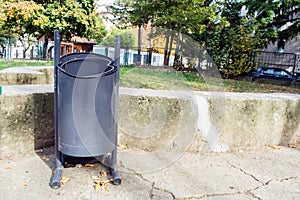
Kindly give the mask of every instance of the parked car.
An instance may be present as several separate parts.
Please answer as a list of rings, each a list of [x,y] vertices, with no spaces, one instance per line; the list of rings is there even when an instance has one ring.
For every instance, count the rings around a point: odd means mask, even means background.
[[[300,77],[298,77],[296,76],[284,69],[271,67],[262,67],[258,66],[256,70],[252,70],[249,74],[250,77],[252,81],[256,81],[264,83],[271,83],[275,84],[286,85],[291,86],[289,85],[296,86],[300,85]]]

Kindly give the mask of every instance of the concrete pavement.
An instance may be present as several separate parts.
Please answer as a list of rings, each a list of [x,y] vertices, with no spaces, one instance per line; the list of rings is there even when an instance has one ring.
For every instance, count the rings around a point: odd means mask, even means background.
[[[119,186],[107,184],[107,190],[96,191],[94,187],[95,177],[106,181],[110,177],[101,177],[99,172],[106,168],[99,164],[89,167],[85,166],[79,167],[71,167],[63,169],[64,184],[58,189],[50,189],[49,184],[54,166],[54,151],[53,147],[13,157],[0,157],[0,200],[13,199],[108,199],[154,199],[199,199],[220,200],[268,199],[300,199],[300,147],[292,148],[272,146],[268,147],[231,153],[209,153],[205,154],[193,153],[149,152],[130,149],[120,148],[118,154],[118,167],[123,183]]]

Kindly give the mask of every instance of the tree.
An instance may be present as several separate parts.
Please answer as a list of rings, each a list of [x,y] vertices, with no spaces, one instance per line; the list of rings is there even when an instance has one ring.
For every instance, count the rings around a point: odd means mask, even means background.
[[[25,58],[27,49],[29,49],[28,40],[29,37],[35,36],[37,30],[46,26],[49,22],[47,18],[43,14],[44,8],[32,1],[28,1],[14,2],[6,1],[2,3],[0,8],[1,10],[0,18],[1,36],[18,38],[21,43],[23,47],[23,58]]]
[[[216,8],[217,7],[211,4],[212,1],[206,0],[184,0],[160,1],[156,0],[152,1],[144,0],[139,0],[137,1],[123,1],[119,2],[118,6],[115,6],[115,10],[113,10],[113,14],[119,19],[122,24],[129,24],[139,26],[150,23],[154,27],[162,28],[166,30],[165,37],[166,35],[165,52],[165,64],[167,64],[170,53],[173,43],[176,38],[180,38],[178,34],[186,34],[199,41],[200,41],[201,36],[205,31],[207,26],[212,26],[217,21],[222,21],[215,12]],[[168,34],[168,30],[173,30],[172,34]],[[175,30],[177,35],[173,35]]]
[[[113,29],[109,35],[106,38],[105,37],[101,43],[101,45],[112,47],[114,47],[115,41],[115,37],[116,35],[120,35],[120,42],[121,48],[130,49],[128,48],[136,47],[136,35],[131,32],[133,31],[127,30],[117,29]]]
[[[184,34],[199,42],[200,46],[205,47],[214,60],[219,69],[221,70],[225,77],[232,77],[245,73],[251,69],[251,51],[263,48],[271,42],[278,41],[279,46],[284,46],[284,41],[291,39],[298,35],[300,26],[299,16],[300,12],[300,0],[279,0],[275,1],[269,0],[265,1],[247,0],[226,0],[222,1],[206,0],[156,0],[150,1],[146,0],[128,1],[123,0],[114,13],[121,24],[142,26],[140,25],[149,23],[154,27],[159,27],[165,29],[165,64],[168,64],[168,59],[172,45],[176,44],[176,50],[180,49],[188,40],[180,35]],[[168,34],[168,30],[174,30],[173,34]]]
[[[106,32],[101,18],[97,16],[95,4],[94,0],[84,0],[78,1],[74,0],[54,1],[50,0],[46,1],[21,1],[15,0],[17,1],[4,1],[1,5],[1,12],[0,25],[2,28],[2,36],[6,35],[13,36],[21,36],[20,41],[27,34],[32,35],[39,39],[43,36],[44,38],[43,53],[43,58],[46,58],[46,52],[48,44],[48,39],[53,37],[53,33],[55,29],[61,30],[61,34],[63,38],[68,40],[73,36],[85,37],[90,39],[93,38],[99,41],[105,36]]]
[[[203,40],[207,49],[214,61],[216,65],[221,72],[224,78],[232,77],[248,72],[252,66],[251,63],[250,52],[259,47],[259,45],[261,40],[260,36],[254,35],[258,28],[255,21],[250,17],[242,15],[241,11],[243,6],[243,2],[239,1],[225,1],[224,4],[220,4],[219,12],[226,23],[226,26],[215,26],[213,30],[207,29],[208,30],[203,36]]]
[[[207,36],[205,40],[208,48],[210,51],[217,65],[222,71],[225,77],[231,77],[248,72],[252,68],[251,53],[256,49],[261,49],[267,46],[271,42],[278,41],[279,47],[277,48],[282,48],[284,46],[284,42],[298,35],[299,31],[299,0],[260,1],[248,0],[241,1],[231,0],[224,1],[221,11],[222,15],[228,21],[229,25]]]
[[[43,58],[47,57],[46,56],[46,51],[48,43],[48,38],[52,38],[54,30],[60,30],[62,35],[65,39],[70,40],[72,36],[76,36],[89,38],[94,37],[98,41],[106,34],[105,29],[101,21],[97,17],[94,2],[89,0],[76,2],[75,0],[65,0],[63,1],[46,2],[42,5],[46,8],[44,14],[50,21],[49,25],[39,30],[40,36],[44,36]]]
[[[279,48],[281,44],[283,46],[282,42],[292,39],[299,34],[300,22],[300,0],[290,0],[264,1],[244,0],[244,4],[247,11],[247,16],[253,16],[257,22],[258,30],[256,34],[260,36],[265,39],[265,45],[271,42],[279,41]]]

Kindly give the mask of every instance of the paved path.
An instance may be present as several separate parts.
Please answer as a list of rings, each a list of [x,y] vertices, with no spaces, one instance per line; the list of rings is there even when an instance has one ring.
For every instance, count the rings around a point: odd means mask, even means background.
[[[122,184],[118,186],[107,184],[108,191],[104,190],[96,191],[94,187],[94,180],[97,176],[104,180],[108,177],[100,177],[100,171],[104,168],[99,164],[89,167],[71,167],[63,169],[64,184],[58,189],[52,189],[48,186],[54,166],[54,158],[53,147],[44,150],[9,158],[0,158],[0,199],[6,200],[15,199],[40,199],[110,199],[139,199],[144,200],[151,199],[155,200],[162,199],[188,199],[231,200],[258,199],[269,200],[300,199],[300,148],[274,147],[269,147],[234,153],[209,153],[205,155],[186,153],[182,154],[170,153],[152,153],[136,151],[129,149],[120,149],[118,160],[119,170],[122,177]]]

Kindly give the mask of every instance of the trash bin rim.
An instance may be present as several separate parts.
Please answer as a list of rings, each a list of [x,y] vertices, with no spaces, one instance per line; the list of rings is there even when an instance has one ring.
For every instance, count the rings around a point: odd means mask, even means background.
[[[118,68],[114,65],[113,64],[112,62],[107,65],[107,68],[109,68],[109,70],[105,71],[104,72],[93,75],[85,76],[78,76],[70,73],[66,71],[63,67],[64,66],[70,63],[78,61],[87,60],[97,61],[99,59],[95,58],[75,58],[77,59],[72,59],[66,62],[62,63],[60,63],[56,66],[59,70],[60,71],[69,76],[73,78],[82,79],[90,79],[99,78],[101,77],[110,75],[116,72]]]
[[[74,53],[69,53],[62,56],[61,56],[60,60],[62,60],[67,57],[74,55],[88,55],[100,57],[106,60],[110,60],[108,61],[113,62],[113,59],[107,56],[95,53],[89,52],[72,52]]]

